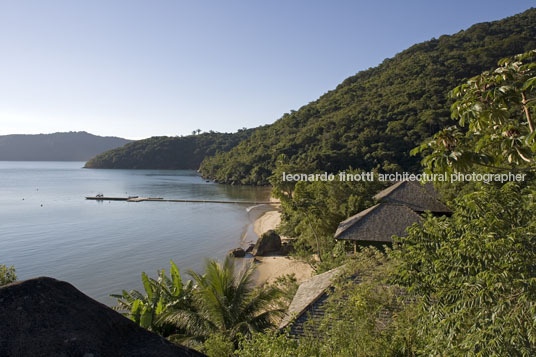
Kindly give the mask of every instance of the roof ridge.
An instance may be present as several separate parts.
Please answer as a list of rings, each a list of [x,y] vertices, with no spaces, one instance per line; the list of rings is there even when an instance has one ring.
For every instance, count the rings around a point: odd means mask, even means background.
[[[344,232],[349,228],[359,221],[365,216],[379,207],[383,203],[379,202],[374,205],[359,212],[347,218],[341,222],[339,224],[339,228],[342,224],[343,225],[343,229],[341,230],[337,229],[334,236],[335,238]],[[357,217],[355,217],[359,215],[361,216]],[[345,225],[348,224],[348,226]],[[351,224],[349,223],[352,222]]]
[[[332,280],[338,276],[343,273],[343,269],[346,264],[341,266],[337,267],[325,272],[314,276],[303,282],[299,285],[293,300],[296,298],[299,288],[312,281],[320,279],[324,275],[332,274],[329,278],[329,284],[327,284],[325,288],[321,289],[312,299],[297,312],[290,314],[289,315],[290,305],[287,310],[287,314],[280,323],[279,328],[281,329],[289,325],[293,321],[299,318],[308,308],[322,297],[325,293],[333,284]]]

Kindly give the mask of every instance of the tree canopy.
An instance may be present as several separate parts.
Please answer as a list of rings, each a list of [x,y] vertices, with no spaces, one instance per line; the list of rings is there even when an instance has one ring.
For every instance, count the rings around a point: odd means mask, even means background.
[[[458,125],[450,126],[437,133],[413,152],[429,152],[423,163],[431,171],[466,171],[472,167],[497,171],[504,170],[515,171],[522,168],[532,170],[536,169],[536,133],[535,129],[536,111],[536,49],[525,53],[500,60],[499,67],[492,71],[486,71],[452,90],[450,96],[457,100],[452,106],[452,118],[458,120]]]

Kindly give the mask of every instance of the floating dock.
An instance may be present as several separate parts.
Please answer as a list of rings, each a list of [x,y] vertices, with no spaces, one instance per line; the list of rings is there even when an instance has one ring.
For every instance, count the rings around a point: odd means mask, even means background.
[[[85,198],[89,200],[106,201],[115,201],[138,202],[142,202],[146,201],[155,202],[172,202],[195,203],[213,203],[236,204],[280,204],[280,201],[234,201],[212,200],[204,200],[182,199],[169,199],[149,197],[117,197],[95,196],[88,196]]]

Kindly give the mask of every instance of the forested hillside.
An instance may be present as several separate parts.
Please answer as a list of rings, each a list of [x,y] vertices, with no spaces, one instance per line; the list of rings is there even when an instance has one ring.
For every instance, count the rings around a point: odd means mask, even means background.
[[[478,24],[450,36],[445,36],[415,45],[380,64],[346,79],[335,89],[296,111],[286,114],[272,125],[259,128],[247,139],[228,152],[222,152],[203,161],[200,169],[204,176],[223,183],[267,184],[278,156],[285,153],[291,163],[308,170],[335,171],[350,167],[365,169],[377,168],[388,171],[418,169],[421,157],[410,157],[410,150],[448,124],[450,119],[448,92],[466,79],[495,66],[500,58],[523,52],[536,47],[536,9],[530,9],[521,14],[498,21]]]
[[[42,134],[31,135],[19,134],[0,136],[0,161],[85,161],[94,156],[105,151],[119,147],[130,142],[130,140],[116,137],[105,137],[93,135],[86,132],[63,132],[65,133]]]
[[[221,152],[228,151],[251,134],[252,129],[244,129],[232,134],[211,132],[181,137],[152,137],[147,139],[136,141],[124,146],[101,154],[88,161],[84,167],[88,168],[146,169],[198,169],[201,162],[205,157]]]

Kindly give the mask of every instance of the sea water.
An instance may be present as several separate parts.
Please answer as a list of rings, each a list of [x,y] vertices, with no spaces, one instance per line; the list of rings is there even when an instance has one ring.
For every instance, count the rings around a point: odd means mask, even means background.
[[[255,201],[268,200],[268,188],[221,185],[203,180],[195,171],[177,170],[122,170],[82,169],[83,162],[0,162],[0,264],[13,265],[20,280],[41,276],[47,276],[67,281],[88,295],[107,304],[114,304],[109,294],[132,289],[142,289],[140,274],[145,272],[154,277],[158,269],[164,268],[169,272],[169,261],[173,259],[186,279],[188,269],[201,272],[206,258],[222,259],[230,249],[244,244],[246,232],[251,232],[252,214],[249,204],[102,201],[85,200],[85,196],[93,196],[100,193],[106,196],[119,196],[162,197],[168,199]]]

